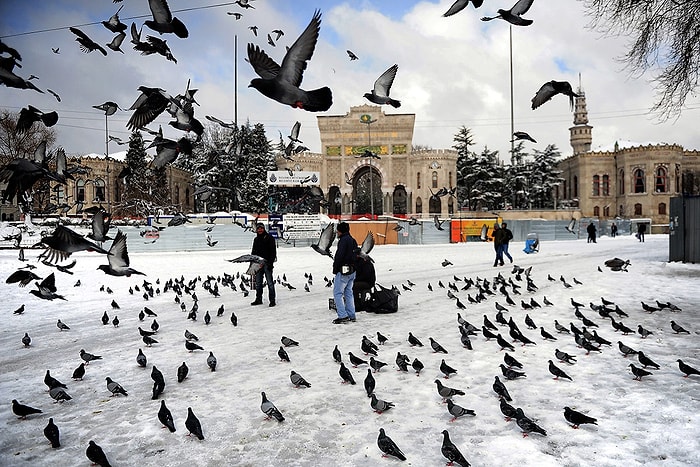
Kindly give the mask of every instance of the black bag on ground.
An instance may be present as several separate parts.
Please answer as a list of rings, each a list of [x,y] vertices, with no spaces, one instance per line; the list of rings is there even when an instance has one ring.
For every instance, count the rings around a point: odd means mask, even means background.
[[[367,311],[377,313],[394,313],[398,311],[398,298],[399,294],[397,290],[390,288],[385,288],[379,284],[375,284],[375,286],[368,303]]]

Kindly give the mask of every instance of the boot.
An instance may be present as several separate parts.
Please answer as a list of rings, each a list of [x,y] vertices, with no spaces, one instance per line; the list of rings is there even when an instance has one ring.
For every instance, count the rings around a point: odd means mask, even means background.
[[[261,298],[256,298],[255,301],[251,302],[251,306],[261,305],[263,303]]]

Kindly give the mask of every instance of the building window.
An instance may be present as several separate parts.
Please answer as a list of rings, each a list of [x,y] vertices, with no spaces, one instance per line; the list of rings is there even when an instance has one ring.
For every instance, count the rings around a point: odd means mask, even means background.
[[[658,214],[661,215],[665,215],[667,214],[666,209],[666,204],[664,203],[659,203],[658,208]]]
[[[620,169],[619,173],[618,182],[619,190],[619,194],[621,195],[625,193],[625,174],[624,169]]]
[[[634,172],[634,193],[645,193],[645,188],[644,171],[641,169],[636,169]]]
[[[604,217],[610,217],[610,207],[609,205],[605,205],[603,209],[603,213]]]
[[[66,201],[65,189],[63,185],[56,185],[55,189],[56,191],[57,203],[59,206],[65,203]]]
[[[85,200],[85,181],[81,179],[76,182],[76,201],[80,202],[84,202]]]
[[[574,176],[573,179],[573,198],[577,198],[578,196],[578,180],[577,176]]]
[[[190,206],[190,192],[189,188],[186,188],[185,193],[185,206],[188,207]]]
[[[565,199],[569,199],[569,197],[567,191],[567,182],[565,179],[563,182],[563,188],[562,190],[563,194],[563,198]]]
[[[174,189],[174,204],[178,205],[180,202],[180,198],[179,187],[177,184]]]
[[[105,184],[104,180],[100,179],[96,179],[94,182],[94,202],[104,202],[106,198],[105,197]]]
[[[640,203],[636,203],[634,206],[634,215],[637,216],[641,216],[642,214],[642,204]]]
[[[624,205],[619,205],[619,216],[622,217],[624,216]]]
[[[610,194],[609,187],[610,183],[608,175],[603,175],[602,178],[602,195],[605,196],[609,196]]]
[[[453,179],[451,170],[448,174],[448,179],[449,183],[448,185],[451,189],[454,185],[453,184]]]
[[[453,199],[451,196],[448,200],[448,212],[451,216],[454,212],[454,206]]]
[[[422,174],[418,173],[416,175],[416,185],[417,189],[420,189],[421,187],[421,175]]]
[[[656,168],[655,181],[655,191],[658,193],[663,193],[667,192],[667,172],[665,167],[660,166]]]
[[[432,174],[432,188],[438,188],[438,175],[436,171],[433,171]]]
[[[419,196],[416,200],[416,206],[415,210],[416,214],[422,214],[422,201],[420,197]]]
[[[600,179],[599,175],[594,175],[593,178],[593,188],[592,195],[595,196],[600,196]]]
[[[600,215],[600,210],[599,206],[594,206],[593,213],[594,217],[599,217]]]

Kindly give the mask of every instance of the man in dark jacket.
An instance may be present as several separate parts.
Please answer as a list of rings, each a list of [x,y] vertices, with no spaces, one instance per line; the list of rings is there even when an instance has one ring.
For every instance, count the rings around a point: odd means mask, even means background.
[[[333,324],[342,324],[350,321],[354,322],[356,320],[355,313],[355,307],[353,293],[353,284],[356,276],[355,269],[355,261],[357,245],[356,241],[349,233],[349,224],[345,222],[340,222],[337,227],[338,243],[333,263],[333,273],[335,274],[333,294],[338,318],[333,321]]]
[[[597,230],[592,220],[587,227],[588,238],[587,239],[587,243],[592,243],[590,242],[596,243],[596,234]]]
[[[264,275],[268,286],[269,306],[273,308],[276,304],[276,297],[273,277],[272,273],[276,259],[276,246],[275,239],[266,231],[263,223],[256,224],[256,238],[254,239],[251,254],[259,256],[265,260],[262,266],[255,274],[255,281],[256,299],[250,304],[254,306],[262,304],[263,284],[263,275]]]
[[[505,232],[496,221],[494,225],[494,229],[491,235],[493,239],[494,243],[494,247],[496,255],[495,260],[493,266],[495,267],[499,265],[504,266],[503,255],[503,244],[505,237]]]
[[[356,275],[353,287],[354,296],[354,300],[356,311],[367,311],[370,293],[370,289],[375,286],[376,276],[375,269],[370,259],[357,256],[356,263],[355,262],[356,271]]]
[[[503,230],[502,251],[502,255],[507,256],[511,263],[513,263],[513,259],[511,255],[510,255],[508,251],[509,245],[509,241],[513,239],[513,234],[511,230],[507,228],[507,223],[502,221],[501,228],[502,232]]]

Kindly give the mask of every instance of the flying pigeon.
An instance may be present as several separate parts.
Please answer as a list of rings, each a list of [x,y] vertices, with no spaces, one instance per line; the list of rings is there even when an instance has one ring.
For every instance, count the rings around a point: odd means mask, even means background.
[[[50,112],[44,112],[29,104],[27,107],[21,109],[16,123],[15,130],[18,134],[23,133],[29,130],[35,122],[42,122],[46,127],[50,127],[56,124],[59,118],[57,112],[54,111]]]
[[[47,425],[43,430],[44,436],[48,439],[51,444],[52,448],[60,448],[59,434],[59,430],[57,426],[53,423],[53,418],[49,418],[49,421]]]
[[[167,407],[164,400],[161,400],[161,404],[158,413],[158,419],[164,426],[168,428],[171,433],[176,431],[174,424],[172,415],[170,411]]]
[[[35,281],[35,285],[37,288],[37,290],[31,290],[30,293],[42,299],[48,300],[59,299],[66,300],[63,296],[56,293],[57,289],[55,285],[55,277],[54,273],[52,273],[44,279],[41,283]],[[60,330],[66,329],[57,323]]]
[[[70,31],[77,36],[75,40],[80,44],[81,51],[85,53],[89,53],[95,50],[99,50],[104,56],[107,56],[107,53],[105,49],[95,42],[79,29],[74,27],[69,27]]]
[[[382,452],[382,457],[386,457],[390,455],[395,457],[403,461],[407,460],[406,459],[405,455],[389,436],[387,436],[384,429],[380,427],[379,434],[377,440],[377,444],[379,448]]]
[[[310,245],[314,250],[320,254],[334,258],[330,251],[330,249],[336,237],[335,232],[335,223],[329,223],[322,231],[320,235],[317,243]]]
[[[200,421],[195,415],[190,407],[188,407],[188,415],[185,422],[185,426],[188,431],[188,435],[194,435],[200,440],[204,440],[204,437]]]
[[[359,58],[356,54],[349,50],[346,50],[347,53],[351,61],[360,59]]]
[[[102,448],[98,445],[92,440],[90,440],[89,445],[86,450],[86,455],[89,460],[95,464],[101,467],[110,467],[110,464]]]
[[[513,142],[517,140],[525,140],[530,141],[534,143],[538,142],[527,133],[522,131],[517,131],[513,133],[513,137],[515,137],[510,141]]]
[[[110,253],[96,244],[87,240],[82,236],[70,229],[59,224],[54,231],[49,235],[42,238],[40,243],[46,246],[46,250],[39,255],[41,259],[45,258],[52,263],[56,263],[60,261],[64,261],[73,253],[80,251],[95,251],[104,254]]]
[[[372,91],[364,94],[365,98],[374,103],[379,105],[388,104],[395,108],[401,107],[400,101],[393,99],[389,97],[390,89],[392,85],[398,69],[398,65],[394,64],[381,75],[375,82]]]
[[[121,50],[121,45],[123,41],[126,37],[126,33],[125,32],[121,32],[119,33],[113,37],[112,41],[106,44],[107,47],[113,51],[116,52],[124,53],[122,49]]]
[[[328,110],[332,103],[332,93],[329,88],[325,87],[310,91],[306,91],[300,88],[304,70],[314,51],[320,30],[321,14],[317,9],[309,24],[305,30],[288,50],[280,66],[263,51],[259,47],[249,43],[247,47],[248,60],[259,77],[252,80],[249,86],[254,88],[267,97],[283,104],[313,112]]]
[[[178,18],[173,17],[166,0],[149,0],[149,5],[153,19],[144,21],[144,24],[151,29],[161,34],[168,33],[173,33],[180,38],[188,38],[188,31],[185,25]]]
[[[508,10],[498,9],[498,15],[493,17],[482,17],[481,21],[488,21],[499,18],[504,20],[513,25],[520,26],[526,26],[531,25],[534,21],[520,17],[527,12],[533,4],[534,0],[518,0],[512,8]]]
[[[124,276],[129,277],[133,274],[142,275],[146,275],[130,267],[129,268],[130,261],[128,255],[126,241],[126,235],[120,230],[118,230],[111,246],[107,257],[108,261],[108,265],[101,265],[97,267],[107,274],[113,276]]]
[[[260,408],[262,412],[266,414],[267,419],[275,418],[279,422],[283,422],[285,419],[281,412],[280,412],[272,402],[267,399],[265,392],[261,392],[262,400]]]
[[[6,283],[10,284],[13,283],[18,283],[18,287],[24,287],[29,284],[33,280],[39,280],[43,279],[32,272],[24,269],[21,269],[14,272],[6,279]]]
[[[551,99],[558,94],[562,94],[569,96],[570,104],[570,108],[573,109],[574,101],[574,97],[580,97],[580,95],[572,91],[571,84],[565,81],[556,81],[552,80],[542,85],[535,95],[532,99],[532,110],[536,109]]]

